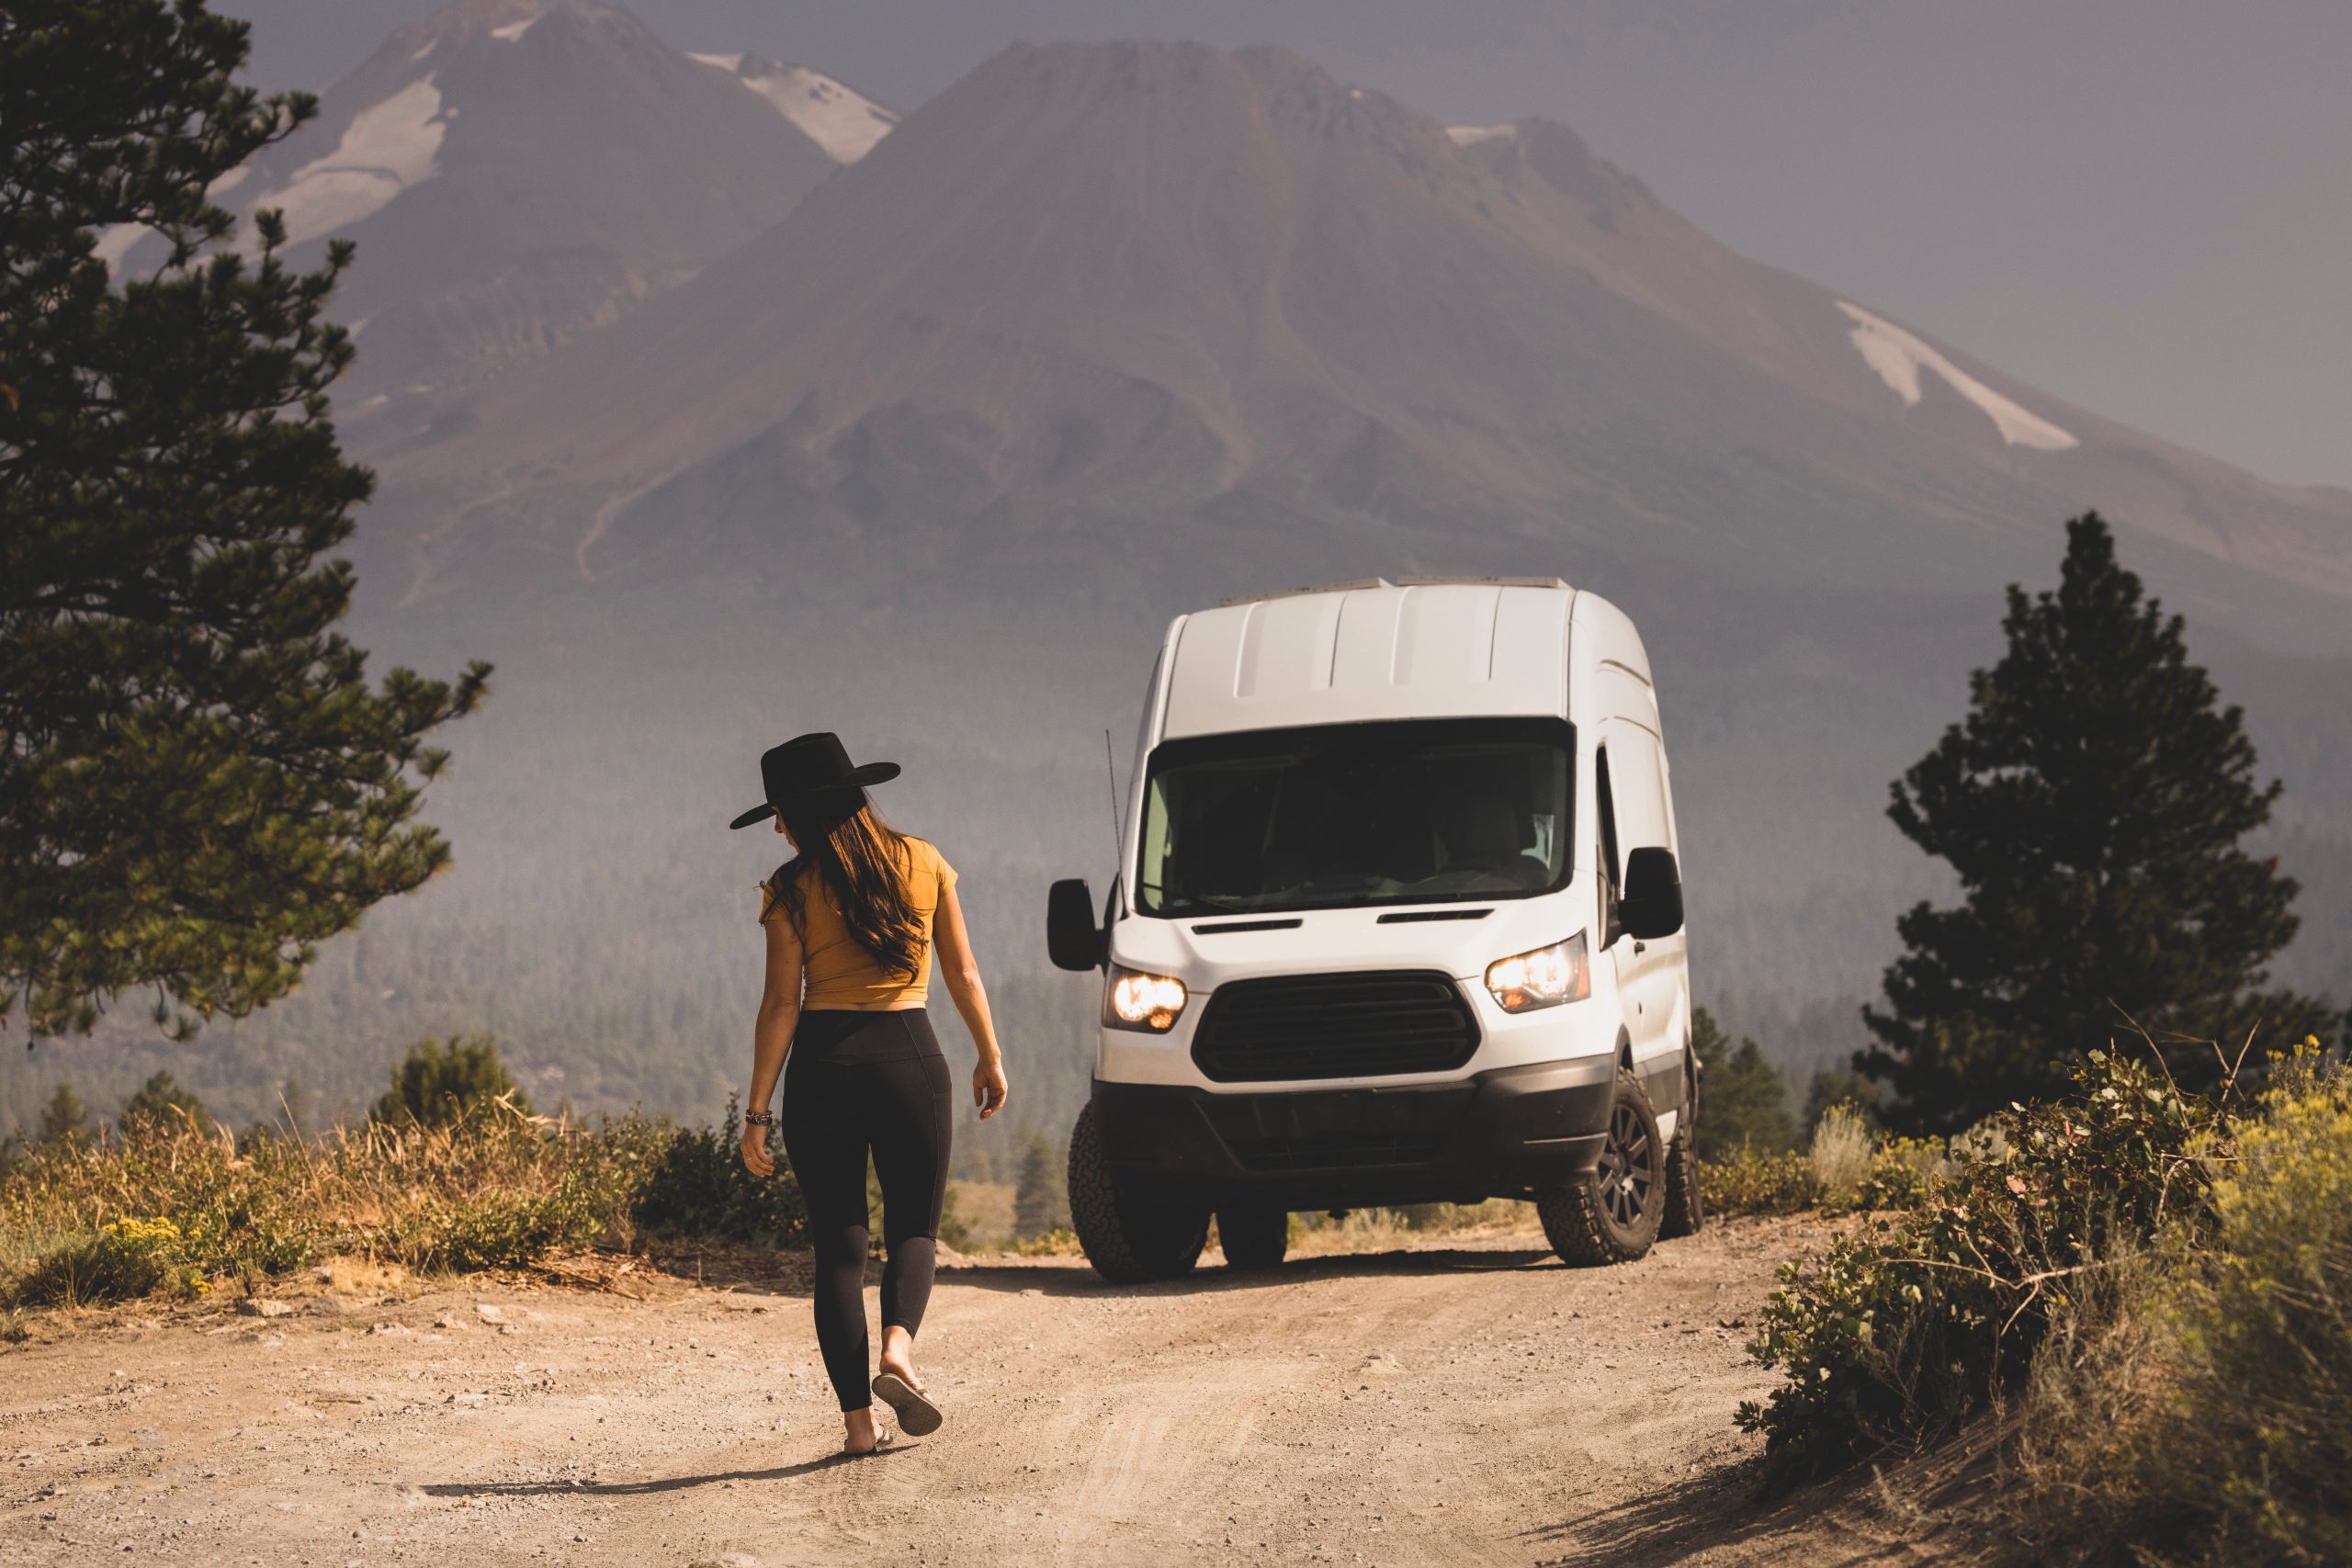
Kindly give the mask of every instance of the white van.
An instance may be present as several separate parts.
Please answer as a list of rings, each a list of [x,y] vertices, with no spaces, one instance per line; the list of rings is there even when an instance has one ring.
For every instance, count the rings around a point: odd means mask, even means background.
[[[1557,580],[1401,578],[1235,601],[1169,626],[1144,708],[1121,870],[1099,925],[1086,883],[1057,882],[1049,899],[1048,944],[1057,965],[1106,971],[1093,1091],[1071,1137],[1069,1186],[1073,1220],[1090,1261],[1114,1282],[1166,1278],[1193,1266],[1214,1213],[1229,1264],[1265,1267],[1283,1257],[1291,1212],[1506,1197],[1533,1199],[1555,1251],[1577,1264],[1631,1260],[1702,1219],[1691,1131],[1698,1092],[1675,826],[1656,692],[1642,641],[1623,612]]]

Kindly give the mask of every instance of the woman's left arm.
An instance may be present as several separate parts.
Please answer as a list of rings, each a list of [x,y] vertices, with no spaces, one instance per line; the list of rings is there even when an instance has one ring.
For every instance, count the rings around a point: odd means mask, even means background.
[[[978,1057],[973,1076],[974,1100],[983,1120],[994,1116],[1007,1101],[1009,1088],[982,979],[954,885],[944,886],[934,919],[938,965],[941,976],[978,1049]]]
[[[765,981],[754,1028],[754,1067],[747,1111],[759,1111],[769,1109],[800,1016],[804,957],[800,940],[791,919],[781,913],[763,924],[766,938]],[[742,1128],[741,1156],[747,1168],[760,1177],[772,1176],[775,1165],[767,1145],[767,1126],[746,1122]]]

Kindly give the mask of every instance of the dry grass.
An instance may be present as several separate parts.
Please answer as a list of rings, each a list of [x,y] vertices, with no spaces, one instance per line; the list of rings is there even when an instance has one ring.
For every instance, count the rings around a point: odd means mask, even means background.
[[[801,1209],[789,1180],[758,1184],[735,1174],[732,1132],[691,1131],[637,1116],[585,1124],[523,1115],[510,1104],[492,1103],[449,1125],[343,1127],[318,1141],[265,1136],[237,1140],[218,1125],[187,1121],[134,1135],[44,1145],[0,1180],[0,1291],[17,1304],[66,1306],[152,1294],[198,1296],[225,1280],[258,1280],[332,1258],[340,1268],[389,1267],[421,1272],[527,1266],[553,1252],[588,1247],[635,1250],[655,1231],[797,1239]]]
[[[1808,1165],[1818,1200],[1837,1203],[1858,1192],[1871,1172],[1875,1138],[1860,1112],[1849,1105],[1830,1106],[1816,1124],[1808,1153]]]
[[[1291,1250],[1294,1256],[1319,1256],[1396,1250],[1429,1245],[1434,1239],[1542,1235],[1532,1203],[1507,1199],[1491,1199],[1477,1204],[1443,1203],[1349,1211],[1337,1221],[1322,1213],[1294,1214],[1291,1226]]]

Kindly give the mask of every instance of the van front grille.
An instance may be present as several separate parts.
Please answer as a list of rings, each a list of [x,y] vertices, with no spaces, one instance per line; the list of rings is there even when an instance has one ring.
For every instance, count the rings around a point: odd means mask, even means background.
[[[1455,1069],[1469,1061],[1481,1039],[1475,1018],[1452,980],[1442,973],[1405,972],[1280,976],[1231,982],[1212,993],[1193,1042],[1193,1057],[1208,1077],[1216,1082],[1254,1082],[1419,1073]]]

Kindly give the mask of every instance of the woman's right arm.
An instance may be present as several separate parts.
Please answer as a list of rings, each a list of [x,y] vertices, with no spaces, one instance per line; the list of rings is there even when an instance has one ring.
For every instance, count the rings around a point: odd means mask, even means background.
[[[1009,1089],[983,984],[954,885],[944,886],[933,924],[939,973],[978,1051],[978,1058],[974,1073],[974,1098],[982,1119],[992,1117],[1007,1102]]]
[[[763,924],[766,939],[765,980],[754,1028],[754,1068],[747,1110],[756,1111],[769,1110],[801,1011],[803,951],[792,920],[781,912]],[[760,1177],[772,1176],[775,1163],[767,1146],[767,1126],[746,1122],[742,1128],[741,1156],[747,1168]]]

